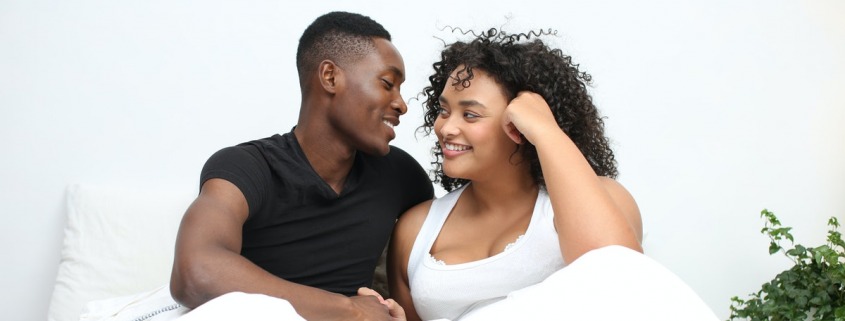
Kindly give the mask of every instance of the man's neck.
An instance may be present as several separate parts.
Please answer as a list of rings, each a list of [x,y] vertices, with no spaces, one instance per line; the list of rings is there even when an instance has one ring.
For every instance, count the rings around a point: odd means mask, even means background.
[[[294,130],[294,134],[302,150],[311,166],[315,171],[323,180],[327,184],[339,195],[342,191],[344,184],[353,165],[356,153],[355,149],[350,147],[337,137],[331,129],[323,129],[305,125],[307,126],[298,125]]]

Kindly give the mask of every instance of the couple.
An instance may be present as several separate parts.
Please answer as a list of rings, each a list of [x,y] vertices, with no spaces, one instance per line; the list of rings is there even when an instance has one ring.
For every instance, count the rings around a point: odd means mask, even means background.
[[[183,317],[191,321],[223,316],[228,309],[250,310],[273,320],[383,320],[458,319],[479,311],[477,320],[489,320],[493,310],[512,311],[521,297],[503,299],[514,293],[535,291],[524,298],[546,298],[577,288],[571,274],[557,277],[566,289],[557,289],[548,276],[574,268],[594,250],[610,248],[620,255],[594,260],[597,267],[612,268],[607,279],[636,279],[616,256],[646,260],[641,254],[641,217],[632,196],[612,178],[617,174],[614,158],[603,132],[603,123],[584,85],[590,78],[557,49],[551,49],[538,40],[527,40],[491,31],[471,41],[453,43],[444,49],[426,88],[424,131],[437,135],[435,178],[450,193],[434,201],[432,184],[419,164],[405,152],[388,144],[407,107],[398,90],[405,79],[404,61],[391,42],[390,34],[378,23],[357,13],[333,12],[317,18],[302,34],[296,55],[302,98],[298,122],[291,132],[226,148],[214,154],[202,169],[200,193],[185,214],[178,235],[171,284],[172,297],[185,306],[196,309]],[[389,299],[370,289],[375,265],[389,238]],[[565,312],[539,317],[553,320]],[[586,292],[601,284],[583,284]],[[286,309],[290,316],[270,315]]]

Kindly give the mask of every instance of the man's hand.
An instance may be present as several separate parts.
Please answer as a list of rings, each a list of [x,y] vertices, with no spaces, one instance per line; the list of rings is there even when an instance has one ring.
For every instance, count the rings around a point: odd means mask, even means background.
[[[372,289],[364,287],[358,288],[358,293],[359,297],[363,297],[372,296],[376,297],[381,304],[387,307],[390,317],[390,321],[406,321],[406,316],[404,310],[397,302],[392,299],[384,299],[379,293]]]

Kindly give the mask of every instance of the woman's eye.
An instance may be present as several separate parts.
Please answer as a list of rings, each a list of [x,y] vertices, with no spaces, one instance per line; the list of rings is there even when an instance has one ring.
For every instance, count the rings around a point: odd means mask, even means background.
[[[480,117],[480,116],[473,113],[465,112],[464,115],[465,118],[470,119],[474,119]]]
[[[449,111],[444,108],[440,107],[439,109],[438,107],[438,114],[441,116],[447,116],[449,115]]]

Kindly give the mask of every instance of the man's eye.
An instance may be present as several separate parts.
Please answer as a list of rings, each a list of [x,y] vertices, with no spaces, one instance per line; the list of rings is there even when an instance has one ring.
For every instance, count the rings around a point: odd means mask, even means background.
[[[383,79],[382,80],[385,85],[387,89],[392,89],[394,86],[395,85],[391,82],[387,80]]]

